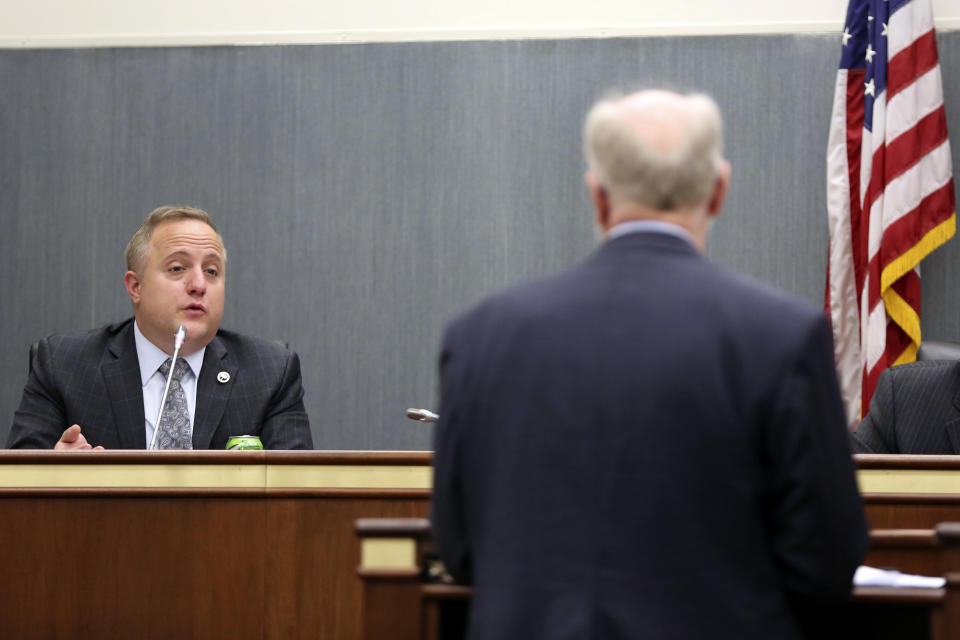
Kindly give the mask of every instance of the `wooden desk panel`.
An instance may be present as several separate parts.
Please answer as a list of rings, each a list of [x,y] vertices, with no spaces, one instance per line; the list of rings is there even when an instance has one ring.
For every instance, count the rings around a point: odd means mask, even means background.
[[[856,587],[850,601],[831,605],[811,604],[795,611],[806,636],[823,640],[896,640],[911,639],[952,640],[960,636],[960,580],[955,577],[960,569],[960,524],[945,524],[932,531],[890,531],[873,533],[874,552],[897,552],[910,563],[909,554],[918,552],[921,564],[934,566],[934,575],[947,575],[946,589],[913,589],[870,587]],[[364,553],[360,559],[359,575],[364,584],[364,640],[460,640],[464,639],[471,590],[468,586],[428,582],[433,561],[430,523],[425,520],[394,520],[361,519],[355,525],[364,550],[384,539],[409,541],[414,552],[407,557],[389,557]]]
[[[260,605],[264,599],[265,558],[260,548],[265,532],[265,500],[259,499],[224,502],[214,499],[82,497],[8,498],[0,499],[5,526],[0,527],[0,548],[5,552],[4,577],[0,584],[0,625],[6,638],[54,637],[97,637],[104,638],[155,637],[263,637],[263,623]]]
[[[0,451],[0,547],[5,553],[3,578],[0,582],[0,637],[33,638],[154,638],[187,637],[359,639],[361,586],[355,572],[359,548],[352,522],[361,517],[426,517],[428,510],[431,455],[423,452],[42,452]],[[942,521],[960,521],[960,458],[937,456],[856,456],[866,507],[873,528],[930,529]],[[168,544],[156,547],[158,537]]]
[[[266,538],[286,540],[286,544],[270,544],[266,551],[265,592],[273,595],[264,613],[269,638],[303,638],[358,639],[361,632],[361,614],[360,607],[362,587],[356,575],[359,544],[353,531],[354,519],[376,512],[386,517],[427,517],[428,497],[414,499],[384,495],[372,495],[363,498],[325,496],[314,498],[301,497],[272,499],[268,507]]]
[[[931,529],[941,522],[960,521],[960,456],[914,456],[864,455],[854,455],[858,470],[858,479],[871,529]]]
[[[350,640],[359,638],[361,586],[355,575],[359,546],[352,523],[362,517],[425,517],[429,505],[429,453],[355,452],[16,452],[0,452],[0,547],[5,553],[0,590],[0,638],[323,638]]]

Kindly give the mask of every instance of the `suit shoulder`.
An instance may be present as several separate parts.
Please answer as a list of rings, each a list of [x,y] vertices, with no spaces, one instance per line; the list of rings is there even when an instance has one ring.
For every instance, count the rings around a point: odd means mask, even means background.
[[[943,381],[953,380],[960,375],[960,361],[920,361],[887,368],[880,376],[890,379],[892,383],[900,387],[917,385],[924,387]]]
[[[727,276],[735,295],[742,296],[754,304],[760,305],[766,309],[775,312],[779,312],[807,319],[818,319],[825,317],[822,308],[801,297],[760,281],[749,275],[730,270],[723,267],[719,267]]]
[[[812,331],[829,326],[823,309],[800,297],[759,281],[750,276],[717,266],[717,274],[726,284],[713,289],[732,327],[738,327],[759,340],[766,338],[775,342],[780,342],[792,334],[802,340]]]
[[[291,352],[284,342],[247,335],[221,328],[217,333],[217,337],[230,353],[234,353],[240,357],[253,356],[260,358],[268,357],[287,358]]]
[[[40,344],[44,344],[54,350],[85,350],[89,348],[95,348],[105,346],[113,337],[132,325],[132,318],[118,323],[113,323],[89,330],[74,332],[54,334],[49,335],[39,341]]]
[[[535,313],[544,307],[544,301],[552,299],[553,292],[564,290],[564,280],[572,269],[568,269],[563,271],[533,278],[514,284],[485,297],[476,302],[452,318],[447,325],[447,333],[456,333],[458,329],[475,321],[508,316],[516,318]]]

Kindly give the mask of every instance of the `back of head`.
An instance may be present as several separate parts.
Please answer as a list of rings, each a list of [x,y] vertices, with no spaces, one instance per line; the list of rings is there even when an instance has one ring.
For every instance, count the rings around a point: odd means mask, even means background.
[[[681,95],[663,91],[644,91],[617,99],[605,99],[596,103],[587,115],[584,131],[585,151],[589,168],[614,202],[639,205],[659,211],[670,211],[694,208],[706,203],[714,190],[722,162],[722,125],[719,109],[711,98],[702,94]]]

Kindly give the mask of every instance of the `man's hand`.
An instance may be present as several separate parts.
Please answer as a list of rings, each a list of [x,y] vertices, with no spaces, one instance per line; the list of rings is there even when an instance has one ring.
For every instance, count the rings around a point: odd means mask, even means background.
[[[103,446],[92,447],[81,433],[81,427],[77,424],[75,424],[64,431],[60,439],[55,445],[54,450],[103,450]]]

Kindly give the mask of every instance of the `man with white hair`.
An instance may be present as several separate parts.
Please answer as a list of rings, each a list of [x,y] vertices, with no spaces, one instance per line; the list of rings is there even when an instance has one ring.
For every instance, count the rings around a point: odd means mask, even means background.
[[[851,593],[851,578],[867,547],[866,523],[855,481],[826,318],[811,305],[708,262],[703,255],[711,222],[721,211],[731,170],[722,156],[721,119],[714,101],[705,96],[646,91],[596,104],[586,119],[587,183],[604,243],[592,257],[566,271],[509,289],[477,305],[448,325],[440,356],[441,408],[435,443],[433,526],[442,559],[455,578],[475,585],[468,626],[470,640],[654,638],[792,639],[802,636],[796,610],[815,601],[841,601]]]

